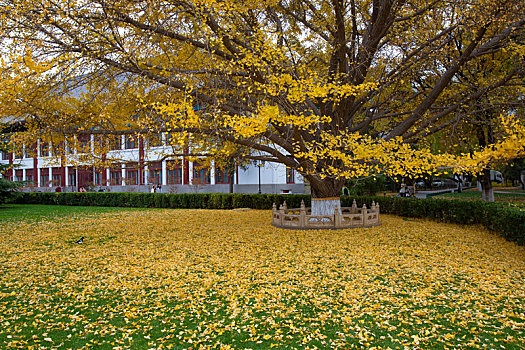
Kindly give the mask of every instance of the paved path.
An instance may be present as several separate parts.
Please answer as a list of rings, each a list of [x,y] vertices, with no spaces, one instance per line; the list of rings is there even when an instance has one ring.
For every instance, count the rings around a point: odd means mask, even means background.
[[[456,190],[456,188],[450,188],[448,189],[433,190],[427,191],[417,191],[416,194],[416,198],[426,198],[431,197],[438,194],[449,193],[455,192]]]
[[[416,194],[416,198],[427,198],[431,197],[435,195],[446,193],[453,193],[457,191],[457,188],[449,188],[447,189],[434,190],[426,191],[418,191]],[[494,193],[505,194],[521,195],[525,195],[525,193],[516,192],[500,191],[494,191]]]
[[[506,194],[521,195],[525,195],[525,193],[521,192],[515,192],[499,191],[494,191],[494,193]]]

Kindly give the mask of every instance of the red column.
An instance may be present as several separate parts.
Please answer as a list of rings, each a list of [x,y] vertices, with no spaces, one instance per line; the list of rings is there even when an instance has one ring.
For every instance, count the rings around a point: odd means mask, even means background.
[[[189,185],[189,161],[188,161],[186,156],[184,156],[183,159],[183,184],[187,185],[188,183]],[[184,153],[188,154],[189,152],[189,150],[187,146],[184,150]]]
[[[35,186],[39,185],[38,184],[38,154],[37,143],[33,144],[34,157],[33,160],[33,181]]]
[[[62,166],[61,169],[61,187],[65,187],[66,185],[66,173],[65,169],[66,170],[64,166]]]
[[[61,159],[61,170],[60,168],[61,174],[61,181],[60,185],[61,187],[65,187],[66,185],[66,169],[64,165],[65,163],[65,158],[62,154]]]
[[[140,185],[144,184],[144,140],[140,135],[139,137],[139,154],[138,173],[139,171],[138,178],[138,184]]]

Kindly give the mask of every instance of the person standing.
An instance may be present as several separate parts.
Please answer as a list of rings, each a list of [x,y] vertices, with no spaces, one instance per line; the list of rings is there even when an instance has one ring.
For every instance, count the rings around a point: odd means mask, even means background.
[[[399,192],[399,196],[402,197],[406,197],[407,195],[407,186],[406,186],[404,178],[402,179],[401,188]]]

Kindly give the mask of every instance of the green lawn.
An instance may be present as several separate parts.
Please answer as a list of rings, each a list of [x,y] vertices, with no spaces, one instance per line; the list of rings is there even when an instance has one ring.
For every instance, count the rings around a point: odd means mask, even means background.
[[[520,204],[525,204],[525,191],[521,190],[498,189],[496,186],[494,195],[496,201],[500,201],[509,202]],[[459,193],[446,193],[434,196],[434,198],[446,198],[450,199],[471,200],[482,200],[482,196],[481,192],[476,189],[470,189]]]
[[[122,208],[100,207],[65,206],[53,205],[31,205],[9,204],[0,205],[0,224],[4,221],[20,221],[31,220],[54,219],[58,219],[76,216],[96,215],[101,213],[118,212],[130,210],[142,210],[139,208]]]
[[[116,209],[88,207],[10,206],[0,210],[0,349],[195,349],[199,348],[282,349],[346,348],[407,349],[461,349],[484,348],[522,349],[525,339],[525,249],[479,227],[469,227],[384,215],[380,227],[347,230],[319,231],[284,230],[271,227],[271,211]],[[72,243],[81,236],[86,237],[83,244]]]

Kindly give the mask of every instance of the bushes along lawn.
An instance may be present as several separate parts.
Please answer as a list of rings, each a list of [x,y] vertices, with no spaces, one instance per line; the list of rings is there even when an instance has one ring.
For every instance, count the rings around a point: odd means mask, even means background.
[[[273,202],[278,206],[286,201],[289,208],[299,207],[302,200],[310,207],[310,195],[246,194],[202,193],[180,194],[111,192],[101,193],[97,192],[75,193],[33,193],[20,193],[15,202],[21,204],[44,204],[82,206],[126,207],[159,208],[200,209],[229,209],[238,208],[271,209]],[[488,229],[520,244],[525,243],[525,208],[508,203],[492,203],[477,201],[454,201],[443,199],[417,199],[377,196],[366,196],[356,197],[346,196],[342,199],[342,206],[351,206],[353,198],[362,206],[365,202],[369,207],[374,200],[380,204],[382,213],[394,214],[407,217],[426,218],[463,225],[480,224]]]

